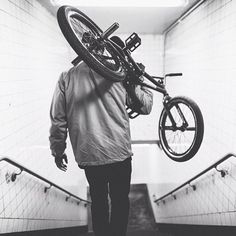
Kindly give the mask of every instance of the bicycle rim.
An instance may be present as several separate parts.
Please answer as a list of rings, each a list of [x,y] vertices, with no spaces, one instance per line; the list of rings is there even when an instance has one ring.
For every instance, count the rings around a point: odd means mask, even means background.
[[[120,61],[113,48],[109,42],[104,40],[101,40],[100,37],[101,32],[95,27],[93,23],[89,21],[86,17],[72,10],[68,12],[67,19],[71,29],[79,42],[83,46],[84,50],[88,51],[90,54],[97,62],[98,63],[102,64],[102,66],[106,67],[110,70],[115,72],[119,72],[123,70],[122,65]]]
[[[195,145],[198,133],[198,127],[197,118],[195,113],[193,109],[187,102],[179,100],[179,101],[174,103],[169,106],[169,110],[171,113],[176,123],[176,130],[173,126],[166,112],[163,112],[161,122],[159,128],[159,133],[162,144],[164,150],[170,158],[174,159],[177,161],[183,161],[189,152],[192,150],[194,145]],[[185,118],[188,124],[188,128],[184,128],[184,123],[179,111],[180,109]],[[184,158],[183,160],[180,159]]]

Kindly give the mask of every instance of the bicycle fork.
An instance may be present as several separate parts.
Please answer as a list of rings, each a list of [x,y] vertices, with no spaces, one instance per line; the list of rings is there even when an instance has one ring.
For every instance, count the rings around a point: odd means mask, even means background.
[[[163,100],[163,104],[165,111],[166,112],[168,117],[169,117],[171,124],[172,124],[170,128],[169,126],[169,129],[175,131],[179,130],[183,132],[188,127],[188,123],[182,111],[181,110],[181,109],[178,104],[175,104],[174,106],[176,109],[182,121],[182,125],[181,127],[177,127],[177,125],[170,110],[168,106],[168,104],[171,99],[171,98],[168,94],[164,96]]]

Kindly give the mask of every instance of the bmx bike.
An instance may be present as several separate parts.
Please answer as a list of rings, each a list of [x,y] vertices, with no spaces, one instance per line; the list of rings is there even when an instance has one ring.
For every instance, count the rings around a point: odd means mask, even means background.
[[[175,97],[170,97],[165,87],[167,77],[176,76],[181,76],[183,73],[173,73],[167,74],[163,77],[149,75],[142,66],[134,61],[130,54],[141,44],[141,40],[136,33],[131,34],[125,41],[125,45],[123,48],[109,38],[119,27],[118,22],[111,25],[107,30],[103,31],[85,14],[76,8],[69,6],[61,6],[57,13],[57,17],[60,28],[65,38],[73,49],[78,55],[72,63],[75,64],[82,60],[90,67],[105,78],[116,82],[120,82],[127,79],[130,83],[140,85],[163,94],[163,109],[160,116],[158,128],[158,133],[161,147],[167,156],[173,160],[179,162],[183,162],[189,160],[196,154],[200,147],[203,139],[204,129],[204,123],[202,114],[197,104],[189,98],[181,96]],[[133,109],[128,113],[130,118],[134,118],[139,114]]]

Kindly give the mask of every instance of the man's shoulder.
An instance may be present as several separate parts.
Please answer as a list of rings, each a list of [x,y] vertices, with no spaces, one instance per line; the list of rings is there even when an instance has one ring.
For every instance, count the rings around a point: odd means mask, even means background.
[[[87,64],[83,61],[81,61],[81,62],[74,66],[69,69],[68,73],[71,72],[79,71],[84,70],[88,71],[90,69]]]
[[[76,77],[82,74],[86,74],[89,73],[90,69],[85,62],[81,61],[81,62],[74,66],[69,69],[68,71],[62,73],[64,73],[64,79],[67,80],[71,77],[76,76]]]
[[[87,64],[82,61],[83,62],[81,62],[67,70],[68,71],[64,71],[61,73],[58,83],[59,81],[59,86],[63,86],[63,87],[67,88],[72,81],[78,80],[79,77],[81,81],[83,78],[87,78],[86,79],[90,76],[90,72],[91,70],[87,65]]]
[[[60,79],[61,80],[67,80],[69,76],[80,72],[83,71],[89,71],[89,66],[88,68],[87,64],[82,61],[81,62],[65,71],[61,72]]]

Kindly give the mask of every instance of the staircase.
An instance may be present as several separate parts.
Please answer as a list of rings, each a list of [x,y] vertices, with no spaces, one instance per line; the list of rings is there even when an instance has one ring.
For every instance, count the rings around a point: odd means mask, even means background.
[[[129,197],[130,197],[130,209],[129,220],[127,236],[156,236],[160,235],[157,230],[149,198],[146,184],[133,184],[135,185],[131,185],[131,189]],[[91,232],[83,236],[91,236],[95,235]],[[90,215],[89,220],[91,223],[91,215],[89,214]]]
[[[146,184],[134,184],[136,185],[131,185],[131,189],[129,197],[130,197],[130,211],[128,229],[129,235],[138,235],[138,232],[143,231],[148,233],[144,235],[155,235],[156,229],[155,221],[150,202],[148,195],[148,192]]]

